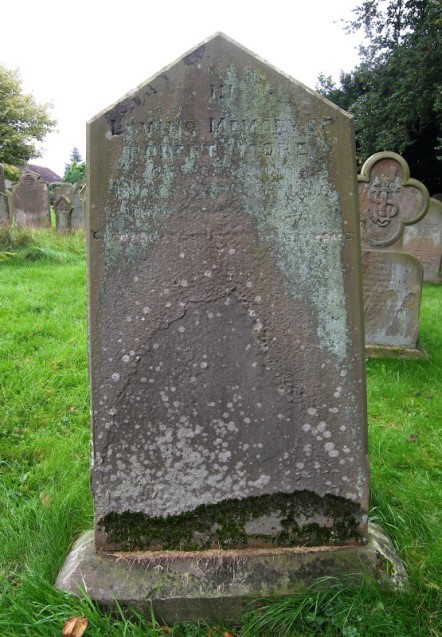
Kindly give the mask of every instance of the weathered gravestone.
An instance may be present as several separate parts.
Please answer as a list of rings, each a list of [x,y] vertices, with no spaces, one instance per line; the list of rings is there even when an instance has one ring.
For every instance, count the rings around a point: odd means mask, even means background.
[[[74,185],[68,182],[56,182],[52,184],[52,188],[54,195],[54,201],[56,201],[59,197],[64,196],[68,201],[72,201]]]
[[[10,221],[9,216],[9,207],[8,198],[5,192],[5,184],[3,164],[0,164],[0,225],[9,225]]]
[[[71,222],[73,230],[74,229],[84,228],[84,214],[85,184],[85,180],[81,180],[75,184],[72,193],[72,201],[73,209],[71,217]]]
[[[21,174],[18,184],[13,185],[12,192],[11,203],[14,222],[17,227],[50,227],[50,208],[48,187],[46,183],[40,181],[40,175],[28,170]]]
[[[146,606],[146,594],[163,620],[237,616],[243,600],[258,596],[289,594],[320,575],[370,570],[373,543],[362,547],[367,538],[368,478],[359,241],[352,121],[345,113],[222,35],[216,35],[88,123],[89,217],[87,222],[90,305],[90,367],[93,431],[92,485],[95,510],[95,550],[91,536],[79,540],[56,583],[71,592],[84,585],[93,599],[109,605],[115,597],[137,607]]]
[[[389,251],[371,250],[363,252],[362,259],[366,334],[370,336],[370,345],[375,346],[371,353],[376,354],[378,348],[390,347],[410,350],[408,354],[414,353],[418,356],[417,343],[423,272],[423,267],[416,257],[406,253],[394,253]]]
[[[368,356],[389,356],[416,357],[422,354],[417,348],[417,342],[422,280],[422,267],[416,259],[402,252],[404,230],[421,220],[427,212],[429,204],[429,193],[422,183],[411,178],[408,165],[400,155],[386,151],[372,156],[366,161],[358,178],[359,202],[363,256],[363,279],[366,351]]]
[[[54,203],[54,209],[56,221],[56,232],[59,234],[67,233],[71,232],[71,216],[73,207],[69,199],[63,195],[60,195]]]
[[[422,220],[414,225],[407,226],[400,242],[400,249],[415,256],[423,264],[425,282],[437,283],[441,283],[442,241],[442,202],[432,197],[430,200],[430,206],[428,211]]]
[[[0,162],[0,193],[5,193],[5,185],[4,168],[2,164]]]

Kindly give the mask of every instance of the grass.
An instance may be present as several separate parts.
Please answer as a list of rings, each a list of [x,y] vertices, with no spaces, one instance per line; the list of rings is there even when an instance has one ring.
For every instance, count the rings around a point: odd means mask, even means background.
[[[92,502],[88,484],[89,413],[87,379],[84,235],[56,236],[50,231],[27,233],[0,229],[0,253],[10,253],[0,262],[0,403],[0,636],[60,636],[63,624],[71,616],[85,616],[90,621],[85,636],[132,636],[155,637],[166,634],[153,617],[131,619],[103,614],[87,599],[72,599],[51,586],[69,548],[81,531],[92,526]],[[401,593],[367,583],[356,589],[331,579],[297,597],[269,602],[245,615],[243,624],[230,633],[251,637],[285,637],[327,635],[347,637],[393,635],[397,637],[442,636],[442,474],[440,429],[442,418],[442,287],[425,285],[421,312],[420,343],[431,354],[427,361],[396,361],[374,360],[367,363],[370,453],[372,478],[371,517],[386,527],[407,567],[410,578],[410,590]],[[188,625],[175,626],[169,634],[175,637],[222,637],[228,628]]]

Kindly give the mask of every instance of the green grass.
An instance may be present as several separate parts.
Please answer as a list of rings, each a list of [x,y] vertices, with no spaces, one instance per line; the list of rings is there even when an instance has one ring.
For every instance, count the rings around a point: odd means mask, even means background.
[[[84,235],[56,236],[51,231],[27,232],[0,230],[0,253],[10,252],[0,263],[0,559],[0,636],[59,636],[64,622],[73,615],[87,616],[89,623],[85,636],[156,636],[165,634],[152,617],[129,620],[100,612],[86,599],[72,599],[51,586],[69,548],[81,531],[92,526],[92,502],[88,484],[89,458],[89,413],[87,379]],[[251,611],[232,633],[249,637],[306,637],[312,635],[422,637],[442,635],[442,472],[440,430],[442,419],[442,287],[425,285],[421,314],[420,343],[430,354],[428,361],[368,361],[367,366],[372,503],[371,518],[379,521],[389,533],[407,567],[410,578],[410,589],[401,593],[367,583],[357,589],[330,580],[298,597],[265,603],[259,611]],[[222,637],[223,630],[187,624],[172,628],[174,637]]]

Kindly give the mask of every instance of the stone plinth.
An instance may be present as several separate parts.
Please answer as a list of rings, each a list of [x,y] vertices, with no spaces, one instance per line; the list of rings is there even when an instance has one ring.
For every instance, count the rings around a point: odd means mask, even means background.
[[[218,621],[236,623],[240,621],[242,613],[250,607],[251,600],[273,597],[281,597],[298,593],[321,577],[345,577],[347,584],[361,584],[366,577],[374,578],[381,583],[387,582],[398,588],[405,587],[407,580],[406,571],[391,542],[378,526],[369,525],[368,542],[363,546],[294,548],[248,549],[238,551],[166,552],[113,553],[99,554],[94,551],[93,532],[85,533],[73,548],[57,580],[56,587],[78,595],[85,588],[88,595],[104,608],[116,608],[115,600],[119,600],[120,605],[148,614],[153,609],[156,619],[168,625],[178,621]]]

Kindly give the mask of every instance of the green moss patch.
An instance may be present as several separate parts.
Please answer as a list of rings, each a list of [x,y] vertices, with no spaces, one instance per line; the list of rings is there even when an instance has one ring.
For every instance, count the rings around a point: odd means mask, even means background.
[[[233,549],[251,547],[277,546],[281,547],[335,545],[362,541],[360,530],[361,514],[360,505],[340,497],[329,495],[321,497],[311,491],[301,491],[288,494],[284,493],[249,497],[244,499],[226,500],[216,504],[202,505],[191,511],[168,517],[152,517],[140,512],[108,513],[98,524],[98,529],[105,532],[106,547],[125,551],[159,549],[192,551],[212,548]],[[270,516],[276,529],[271,533],[256,533],[247,529],[248,523]]]

